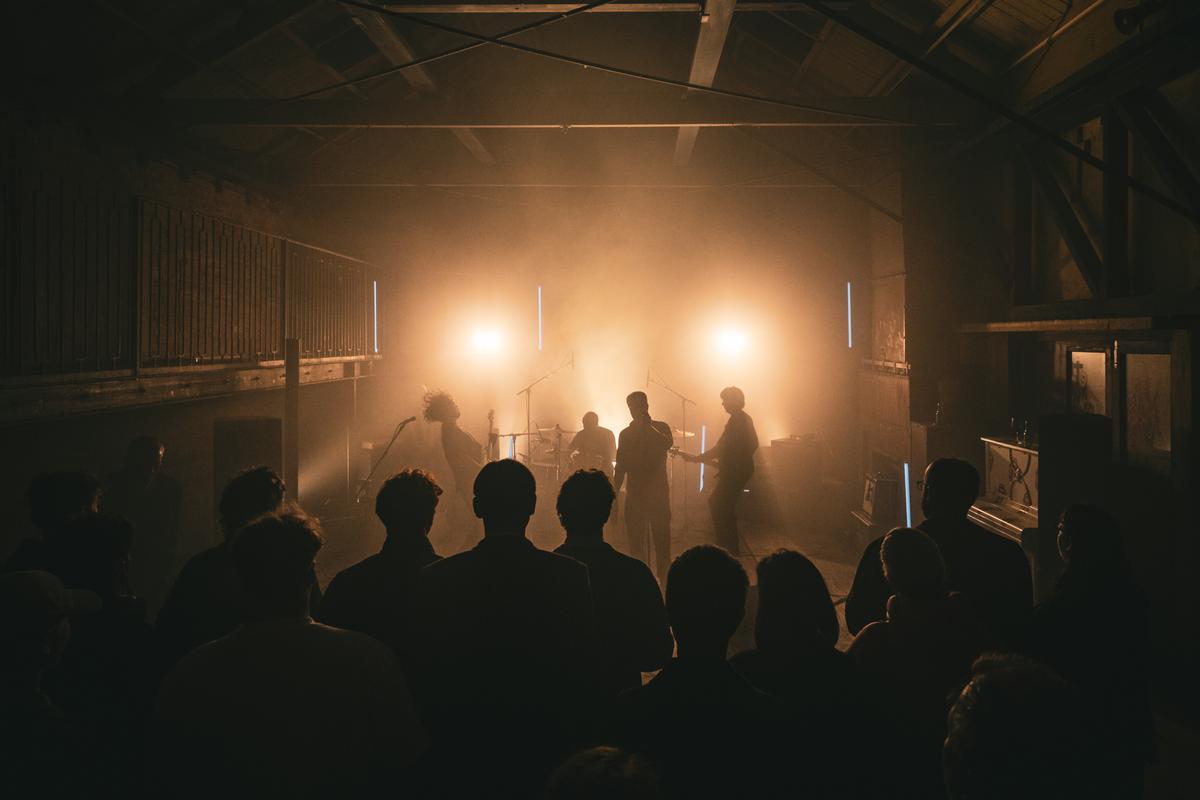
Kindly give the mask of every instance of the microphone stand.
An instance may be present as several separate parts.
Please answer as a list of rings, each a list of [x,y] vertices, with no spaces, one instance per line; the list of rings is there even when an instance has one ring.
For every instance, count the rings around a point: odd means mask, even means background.
[[[362,498],[371,482],[373,476],[384,460],[400,434],[415,418],[401,421],[396,428],[389,442],[383,452],[370,471],[368,475],[361,483],[354,500],[355,504],[360,503]]]
[[[684,433],[683,442],[679,449],[682,453],[687,453],[687,438],[686,411],[688,404],[695,406],[695,402],[662,381],[654,379],[651,374],[650,370],[647,370],[647,385],[655,385],[673,394],[681,403],[681,427]],[[688,462],[685,458],[682,465],[683,477],[683,487],[682,506],[684,525],[684,530],[689,530],[688,505]]]
[[[572,353],[569,360],[565,360],[558,366],[518,392],[517,396],[525,395],[526,401],[526,410],[527,426],[525,434],[527,441],[526,462],[532,464],[532,440],[531,395],[533,388],[556,374],[569,365],[574,367],[574,353]]]

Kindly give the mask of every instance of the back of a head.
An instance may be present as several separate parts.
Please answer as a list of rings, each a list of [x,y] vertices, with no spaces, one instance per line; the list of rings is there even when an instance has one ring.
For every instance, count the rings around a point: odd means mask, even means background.
[[[89,513],[73,519],[64,525],[57,541],[55,562],[58,575],[70,588],[91,590],[105,598],[128,593],[128,570],[134,535],[132,525],[119,516],[103,513]]]
[[[256,517],[277,512],[282,508],[285,491],[284,483],[276,471],[269,466],[256,466],[244,470],[230,480],[223,491],[219,506],[220,522],[227,539]]]
[[[582,419],[582,424],[585,429],[589,429],[599,425],[599,418],[597,413],[589,411],[585,413]]]
[[[656,774],[651,765],[641,756],[610,746],[600,746],[581,751],[556,768],[546,782],[544,800],[655,800],[661,796]]]
[[[648,395],[643,391],[637,390],[626,396],[626,403],[631,411],[638,412],[648,410]]]
[[[955,458],[941,458],[932,462],[925,471],[922,507],[924,514],[928,517],[965,517],[971,506],[979,496],[981,479],[978,470],[968,462]]]
[[[156,436],[142,435],[131,440],[126,450],[126,465],[143,471],[151,471],[158,468],[164,448],[161,442]]]
[[[817,567],[803,554],[792,550],[780,550],[761,560],[757,566],[758,606],[755,630],[756,645],[767,652],[777,648],[831,649],[835,647],[839,636],[839,622],[826,582]]]
[[[733,386],[723,388],[720,394],[720,398],[728,405],[732,408],[737,410],[744,409],[746,402],[744,393],[740,388]]]
[[[536,482],[528,468],[513,459],[506,459],[486,464],[480,471],[474,483],[474,503],[475,513],[489,527],[518,528],[523,532],[536,506]]]
[[[950,712],[944,749],[945,784],[951,800],[1057,800],[1061,798],[1094,797],[1095,777],[1100,769],[1082,707],[1070,686],[1046,667],[1032,660],[1012,655],[985,655],[975,662],[972,679],[959,695]]]
[[[432,475],[420,469],[408,469],[394,475],[384,482],[376,496],[375,513],[388,531],[422,531],[427,533],[431,527],[442,490]]]
[[[1119,529],[1114,519],[1104,510],[1094,506],[1077,504],[1066,507],[1060,518],[1060,549],[1067,564],[1067,570],[1072,579],[1089,580],[1101,582],[1123,577],[1128,574],[1128,563]]]
[[[561,523],[569,533],[600,532],[610,516],[615,494],[607,475],[596,469],[577,470],[567,478],[559,492],[556,507]]]
[[[93,475],[84,471],[60,471],[36,475],[31,482],[27,493],[31,522],[43,535],[54,532],[68,520],[96,509],[100,494],[100,483]]]
[[[927,535],[920,530],[908,528],[895,528],[883,538],[880,554],[884,574],[894,593],[908,599],[920,602],[938,601],[945,596],[946,573],[944,563],[937,544]]]
[[[691,642],[714,644],[732,637],[744,615],[746,598],[749,581],[743,566],[723,549],[710,545],[692,547],[675,559],[668,572],[666,591],[666,605],[672,629],[681,648]]]
[[[234,542],[234,560],[249,597],[260,608],[289,614],[306,597],[310,587],[315,558],[323,543],[318,521],[300,512],[261,516],[239,531]]]

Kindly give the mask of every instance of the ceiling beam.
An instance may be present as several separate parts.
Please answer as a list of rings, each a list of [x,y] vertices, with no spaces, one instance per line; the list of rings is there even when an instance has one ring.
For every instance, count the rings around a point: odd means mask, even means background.
[[[185,99],[161,101],[159,108],[172,122],[187,126],[379,128],[447,129],[466,128],[526,129],[713,127],[955,126],[967,121],[956,111],[937,104],[922,104],[911,99],[850,97],[813,100],[822,110],[811,111],[703,96],[683,97],[664,95],[577,95],[515,96],[509,101],[472,102],[470,98],[424,99],[401,105],[352,100],[271,101],[232,99]],[[865,122],[855,114],[886,116],[890,122]]]
[[[382,55],[394,66],[413,62],[418,59],[408,43],[383,15],[372,13],[351,13],[352,17]],[[468,128],[453,128],[453,134],[473,156],[483,164],[495,164],[495,158],[475,133]],[[438,88],[431,74],[420,64],[401,71],[401,75],[410,86],[419,93],[427,95],[437,94]]]
[[[413,4],[395,3],[386,3],[382,6],[395,12],[413,15],[454,14],[550,14],[563,13],[580,7],[583,3],[559,2],[538,3],[520,2],[474,3],[435,2]],[[677,0],[662,2],[613,2],[593,9],[586,13],[697,13],[699,6],[697,0],[686,2]],[[805,2],[769,2],[741,2],[737,10],[743,12],[807,11],[811,3]],[[842,11],[852,6],[851,0],[834,1],[826,4]]]
[[[705,0],[688,80],[692,84],[700,86],[712,86],[726,42],[737,0]],[[685,166],[689,163],[699,131],[697,125],[679,128],[672,162],[676,167]]]
[[[1200,220],[1200,181],[1193,173],[1186,160],[1177,148],[1176,141],[1187,143],[1190,138],[1185,134],[1174,141],[1168,134],[1174,111],[1160,92],[1154,91],[1141,94],[1119,104],[1120,114],[1133,137],[1163,183],[1193,211],[1193,224]]]
[[[320,4],[321,0],[275,0],[274,2],[247,4],[245,12],[232,27],[215,36],[187,47],[187,57],[172,60],[161,65],[154,74],[130,93],[136,96],[158,96],[194,75],[219,65],[246,48],[256,44],[281,28],[296,21]]]

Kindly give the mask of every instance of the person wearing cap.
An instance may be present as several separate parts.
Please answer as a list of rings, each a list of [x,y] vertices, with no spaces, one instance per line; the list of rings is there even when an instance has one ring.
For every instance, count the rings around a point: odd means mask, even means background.
[[[43,678],[60,660],[71,635],[70,616],[98,611],[102,601],[94,592],[67,589],[57,577],[45,571],[16,571],[0,576],[0,770],[7,796],[74,797],[91,795],[87,777],[94,773],[87,761],[88,748],[78,729],[65,718],[43,690]]]

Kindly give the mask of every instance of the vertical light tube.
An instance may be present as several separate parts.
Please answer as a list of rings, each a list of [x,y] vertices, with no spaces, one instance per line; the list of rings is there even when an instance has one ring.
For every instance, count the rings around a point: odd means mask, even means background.
[[[543,320],[542,297],[542,285],[537,286],[537,310],[538,350],[540,353],[543,349]]]
[[[379,353],[378,332],[377,307],[377,280],[373,280],[373,349],[375,353]]]
[[[910,482],[910,463],[906,461],[903,464],[904,498],[905,502],[906,527],[912,527],[912,512]]]
[[[847,281],[846,288],[847,310],[847,320],[848,348],[853,349],[853,326],[852,303],[852,285],[850,281]]]
[[[702,492],[704,488],[705,465],[702,461],[699,465],[699,491]],[[706,426],[702,424],[701,427],[701,432],[700,453],[704,453],[706,449]]]
[[[508,437],[508,458],[513,460],[516,456],[516,435],[512,435]]]

